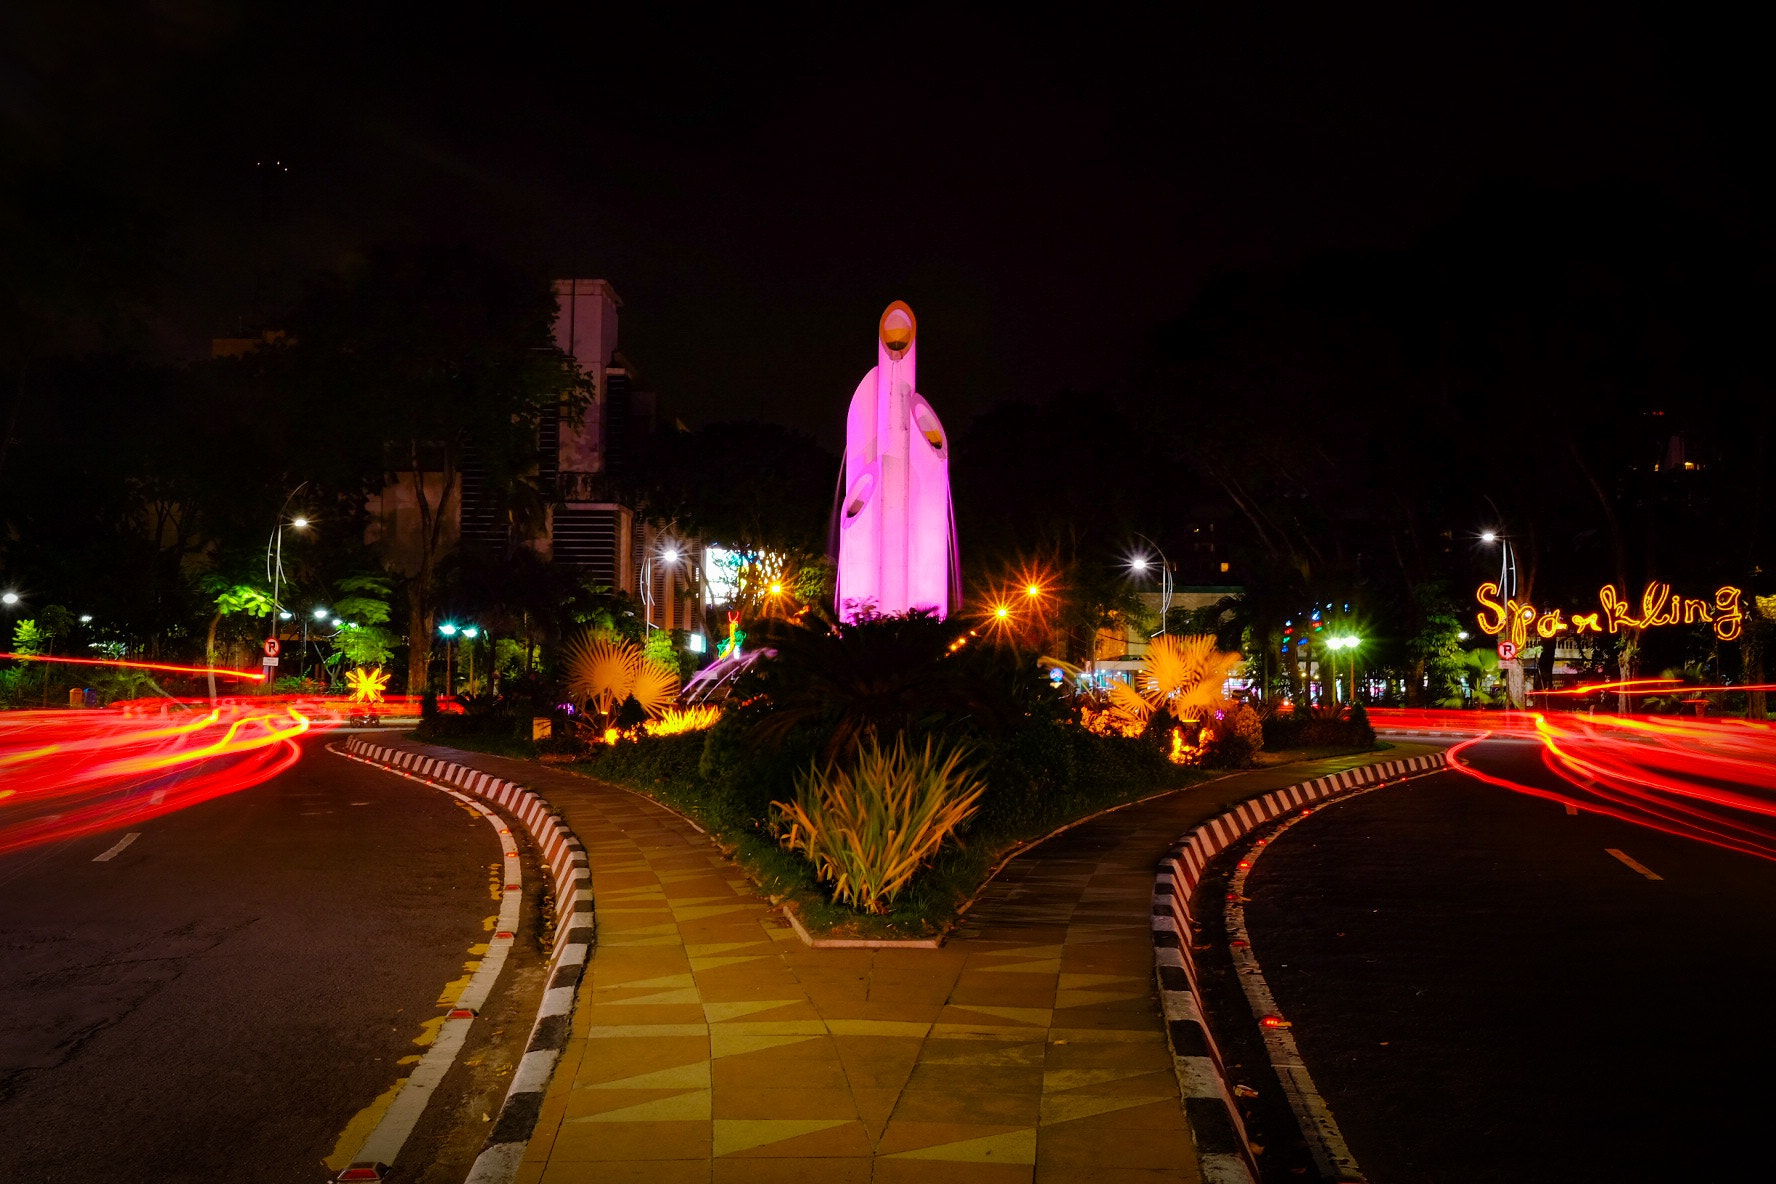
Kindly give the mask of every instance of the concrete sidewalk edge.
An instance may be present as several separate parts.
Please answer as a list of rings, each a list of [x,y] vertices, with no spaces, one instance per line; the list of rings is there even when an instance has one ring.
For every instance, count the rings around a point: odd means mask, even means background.
[[[467,1178],[468,1184],[508,1184],[514,1178],[535,1127],[556,1062],[567,1045],[575,996],[596,934],[589,866],[584,845],[554,808],[539,793],[470,767],[407,750],[372,744],[355,735],[347,744],[348,752],[360,759],[442,787],[454,788],[501,807],[527,831],[537,846],[554,889],[557,906],[547,984],[527,1045],[490,1133]]]
[[[1421,775],[1446,766],[1444,753],[1432,754],[1361,766],[1255,796],[1185,832],[1161,860],[1157,869],[1151,921],[1155,961],[1168,1039],[1203,1179],[1211,1184],[1254,1184],[1259,1175],[1220,1055],[1198,1003],[1197,973],[1191,954],[1195,921],[1190,898],[1211,859],[1253,830],[1283,816],[1310,808],[1311,803],[1397,778]]]

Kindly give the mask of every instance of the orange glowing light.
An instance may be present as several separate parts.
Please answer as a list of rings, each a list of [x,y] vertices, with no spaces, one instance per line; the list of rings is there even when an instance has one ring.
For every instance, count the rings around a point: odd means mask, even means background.
[[[1001,621],[1009,619],[1010,615],[1010,610],[1008,606],[1004,604],[1000,604],[994,607],[994,616]]]
[[[1037,584],[1031,583],[1026,586],[1025,592],[1028,597],[1035,598],[1040,596],[1042,592],[1041,586]]]
[[[0,652],[0,659],[76,665],[152,670],[199,675],[213,675],[252,681],[263,681],[263,674],[228,668],[188,666],[120,660],[105,660]]]

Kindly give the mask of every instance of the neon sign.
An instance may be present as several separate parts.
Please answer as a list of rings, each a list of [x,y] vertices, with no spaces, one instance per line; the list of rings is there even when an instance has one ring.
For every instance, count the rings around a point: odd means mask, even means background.
[[[1541,639],[1551,639],[1568,630],[1575,635],[1607,631],[1613,635],[1623,628],[1640,629],[1659,626],[1710,623],[1721,641],[1736,641],[1743,629],[1742,589],[1727,585],[1716,590],[1711,601],[1672,595],[1670,584],[1654,581],[1645,586],[1635,615],[1634,606],[1608,584],[1599,590],[1599,612],[1564,614],[1559,609],[1540,611],[1532,604],[1502,597],[1497,582],[1481,583],[1475,595],[1483,611],[1476,615],[1479,629],[1488,635],[1505,637],[1518,649],[1527,644],[1531,630]]]

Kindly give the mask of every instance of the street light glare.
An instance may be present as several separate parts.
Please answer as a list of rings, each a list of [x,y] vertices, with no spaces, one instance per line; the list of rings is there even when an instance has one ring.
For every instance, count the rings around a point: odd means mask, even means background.
[[[462,631],[465,636],[472,640],[478,637],[479,632],[477,627],[471,626],[463,629]]]
[[[1025,588],[1026,595],[1032,598],[1040,596],[1042,590],[1039,584],[1031,583]]]
[[[298,529],[305,529],[309,524],[308,520],[304,517],[299,516],[292,521],[292,525]]]
[[[661,553],[662,559],[668,563],[676,563],[679,558],[679,552],[675,549],[668,548]]]
[[[20,598],[16,592],[9,591],[0,596],[0,601],[9,606],[17,604]]]
[[[1149,565],[1149,560],[1144,556],[1137,556],[1129,562],[1132,569],[1138,572],[1145,572]]]
[[[452,623],[444,623],[439,626],[439,632],[447,637],[452,637],[458,632],[457,627]]]
[[[314,609],[314,615],[317,620],[325,620],[329,615],[329,610],[323,607]]]
[[[1488,544],[1496,542],[1498,537],[1496,532],[1488,530],[1483,532],[1480,536],[1481,541]]]
[[[994,611],[995,617],[1001,620],[1007,619],[1010,616],[1008,607],[1004,605],[998,605]]]

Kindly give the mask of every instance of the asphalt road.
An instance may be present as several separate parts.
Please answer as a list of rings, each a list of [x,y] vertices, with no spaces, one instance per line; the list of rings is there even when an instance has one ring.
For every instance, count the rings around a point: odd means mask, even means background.
[[[264,784],[130,828],[140,836],[107,861],[94,861],[124,837],[123,830],[0,856],[0,1181],[155,1182],[237,1180],[315,1183],[331,1175],[321,1164],[352,1117],[398,1080],[444,984],[463,976],[470,945],[486,938],[483,920],[497,911],[488,884],[502,860],[490,826],[442,794],[320,751],[318,738],[308,738],[302,762]]]
[[[1259,860],[1246,884],[1252,945],[1311,1072],[1363,1170],[1375,1184],[1435,1182],[1722,1181],[1776,1179],[1768,1129],[1776,1033],[1768,1015],[1776,973],[1776,864],[1579,811],[1446,772],[1332,805],[1283,834]],[[1463,754],[1483,769],[1532,785],[1565,788],[1541,767],[1533,741],[1488,741]],[[1616,849],[1661,879],[1653,880],[1609,852]]]

